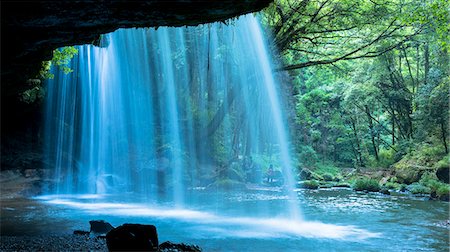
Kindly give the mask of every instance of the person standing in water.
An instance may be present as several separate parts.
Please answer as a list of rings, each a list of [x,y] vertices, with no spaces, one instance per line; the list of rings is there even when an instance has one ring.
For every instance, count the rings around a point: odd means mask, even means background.
[[[267,181],[268,183],[272,183],[274,178],[274,173],[273,166],[271,163],[270,165],[267,172]]]

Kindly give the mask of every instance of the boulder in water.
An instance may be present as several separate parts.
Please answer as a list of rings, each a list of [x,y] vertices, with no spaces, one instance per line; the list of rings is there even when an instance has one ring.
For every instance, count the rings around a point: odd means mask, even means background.
[[[153,225],[129,224],[125,224],[110,231],[106,236],[106,240],[107,246],[109,251],[158,251],[158,239],[156,227]]]
[[[105,234],[114,229],[114,228],[110,223],[106,222],[103,220],[91,220],[93,221],[89,221],[90,225],[90,233],[96,235],[98,235]]]

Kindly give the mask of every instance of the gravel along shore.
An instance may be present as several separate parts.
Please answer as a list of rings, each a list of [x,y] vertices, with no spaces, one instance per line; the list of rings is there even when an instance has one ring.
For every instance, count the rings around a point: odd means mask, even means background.
[[[81,235],[46,236],[0,236],[0,251],[104,251],[108,251],[106,244],[106,240],[103,238],[92,237]]]

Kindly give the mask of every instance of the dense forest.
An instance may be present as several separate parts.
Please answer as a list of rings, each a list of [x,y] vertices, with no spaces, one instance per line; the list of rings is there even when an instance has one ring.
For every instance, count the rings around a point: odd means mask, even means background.
[[[335,167],[382,168],[407,166],[411,169],[427,169],[439,166],[448,167],[449,137],[449,23],[448,2],[441,0],[418,1],[412,0],[379,1],[365,0],[356,1],[336,0],[324,0],[314,1],[304,0],[299,1],[276,1],[264,14],[264,20],[273,35],[273,47],[279,51],[283,66],[278,71],[288,71],[293,79],[293,96],[296,106],[295,138],[300,161],[304,167],[327,167],[330,171]]]

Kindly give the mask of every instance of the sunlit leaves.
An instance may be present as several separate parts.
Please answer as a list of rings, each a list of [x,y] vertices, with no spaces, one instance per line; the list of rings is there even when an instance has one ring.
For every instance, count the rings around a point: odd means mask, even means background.
[[[77,53],[78,55],[78,51],[75,47],[69,46],[68,47],[64,47],[59,49],[55,49],[53,52],[53,56],[52,60],[42,62],[42,67],[40,71],[40,78],[45,79],[51,79],[55,76],[49,71],[52,65],[58,66],[57,67],[66,74],[72,73],[70,72],[74,71],[69,67],[70,61]]]

